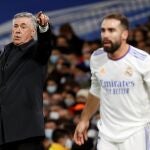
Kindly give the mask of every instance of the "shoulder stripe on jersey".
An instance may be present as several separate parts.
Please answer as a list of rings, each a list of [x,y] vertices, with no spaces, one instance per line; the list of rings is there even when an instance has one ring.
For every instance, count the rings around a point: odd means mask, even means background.
[[[130,48],[130,49],[129,53],[136,58],[143,60],[146,60],[144,59],[148,56],[146,54],[142,53],[141,52],[136,50],[137,49]]]
[[[99,49],[93,52],[93,56],[100,55],[104,53],[103,49]]]

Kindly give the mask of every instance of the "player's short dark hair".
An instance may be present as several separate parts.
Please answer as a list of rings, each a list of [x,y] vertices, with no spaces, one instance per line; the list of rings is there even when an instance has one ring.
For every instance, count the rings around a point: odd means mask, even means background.
[[[129,30],[129,22],[126,16],[120,13],[111,13],[109,14],[103,17],[105,18],[102,19],[102,23],[105,19],[114,19],[119,20],[121,24],[125,29]]]

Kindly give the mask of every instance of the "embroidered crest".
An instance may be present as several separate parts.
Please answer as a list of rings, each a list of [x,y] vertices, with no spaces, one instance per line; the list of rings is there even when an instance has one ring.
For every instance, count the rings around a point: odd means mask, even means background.
[[[106,71],[104,67],[101,67],[99,72],[100,74],[100,76],[104,76],[106,73]]]
[[[125,71],[125,75],[128,76],[132,76],[133,74],[133,69],[129,66],[128,66]]]

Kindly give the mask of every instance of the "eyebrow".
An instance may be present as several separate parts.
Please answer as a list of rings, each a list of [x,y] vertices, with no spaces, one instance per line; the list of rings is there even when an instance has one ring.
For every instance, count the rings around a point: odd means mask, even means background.
[[[28,25],[26,23],[22,23],[19,25]],[[16,22],[14,25],[18,25]]]
[[[101,30],[107,30],[105,29],[111,30],[115,30],[117,29],[112,27],[106,28],[102,27]]]

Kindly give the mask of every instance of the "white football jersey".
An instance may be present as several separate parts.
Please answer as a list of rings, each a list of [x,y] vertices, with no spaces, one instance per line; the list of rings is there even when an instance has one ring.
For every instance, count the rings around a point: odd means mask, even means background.
[[[131,135],[137,131],[144,127],[147,122],[150,122],[150,57],[147,53],[132,46],[129,46],[128,52],[122,57],[116,60],[113,60],[108,57],[106,52],[101,48],[97,50],[92,54],[90,63],[92,76],[91,79],[91,84],[90,93],[100,98],[100,112],[101,118],[98,123],[98,127],[100,131],[100,135],[107,139],[107,140],[115,142],[119,142],[123,141]]]

